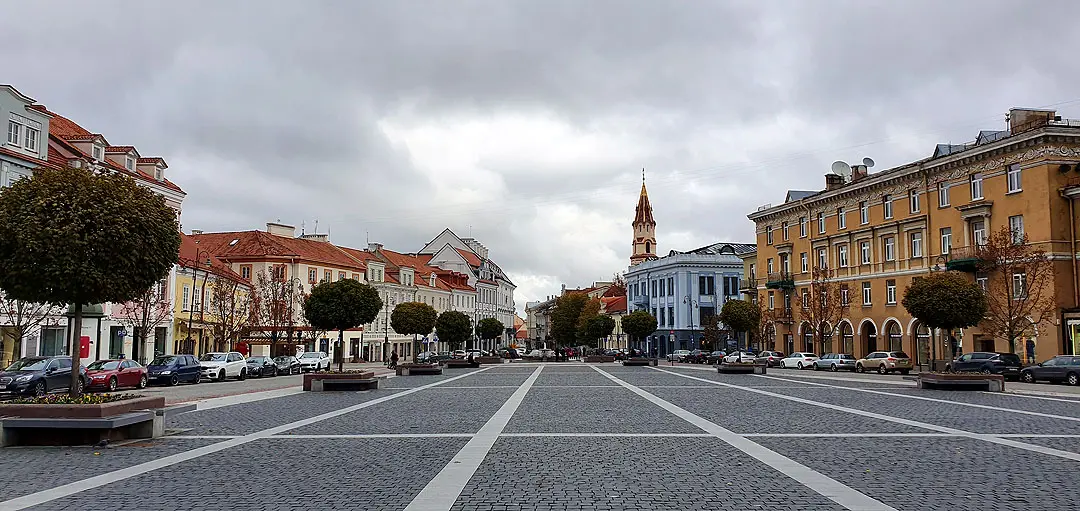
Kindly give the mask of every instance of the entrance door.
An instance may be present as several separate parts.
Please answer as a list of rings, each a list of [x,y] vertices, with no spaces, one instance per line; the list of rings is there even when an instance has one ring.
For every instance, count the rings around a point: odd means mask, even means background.
[[[864,355],[868,354],[872,352],[878,351],[876,326],[869,322],[863,325],[863,343],[866,348]]]
[[[168,329],[165,327],[156,327],[154,331],[154,357],[165,353],[167,333]]]
[[[124,326],[111,326],[110,333],[109,358],[119,358],[124,353],[123,336],[119,335],[124,331]]]

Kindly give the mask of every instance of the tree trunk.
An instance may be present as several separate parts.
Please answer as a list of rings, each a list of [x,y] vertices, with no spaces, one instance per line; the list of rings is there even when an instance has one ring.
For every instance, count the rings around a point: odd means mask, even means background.
[[[418,354],[419,356],[418,345],[417,335],[415,332],[414,335],[412,346],[413,363],[418,363]]]
[[[337,350],[336,349],[339,362],[339,372],[343,372],[343,363],[344,359],[343,346],[343,330],[339,330],[339,336]]]
[[[76,398],[80,393],[81,369],[81,339],[82,317],[82,304],[76,303],[74,306],[73,329],[73,336],[71,342],[71,360],[72,364],[69,388],[69,394]]]

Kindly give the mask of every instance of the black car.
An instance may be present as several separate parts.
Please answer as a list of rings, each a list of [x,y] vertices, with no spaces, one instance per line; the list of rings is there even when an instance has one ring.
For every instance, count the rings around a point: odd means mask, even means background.
[[[706,362],[709,364],[719,364],[726,355],[726,352],[722,351],[713,351],[707,355]]]
[[[1021,380],[1028,383],[1033,383],[1037,381],[1062,382],[1075,386],[1080,384],[1080,356],[1070,355],[1060,355],[1051,359],[1023,369],[1020,376]]]
[[[299,360],[294,356],[278,356],[273,359],[276,366],[276,374],[290,375],[293,374],[300,374],[301,370]]]
[[[70,386],[72,363],[69,356],[38,357],[24,357],[14,362],[4,370],[0,372],[0,393],[42,396],[50,392],[60,390],[68,390]],[[80,367],[79,392],[88,386],[85,367]]]
[[[248,377],[266,377],[277,376],[277,364],[271,357],[263,356],[254,356],[246,359]]]
[[[706,363],[708,359],[709,353],[703,350],[695,349],[688,354],[683,361],[690,363],[695,363],[702,364]]]
[[[177,355],[161,355],[154,358],[147,367],[147,376],[150,384],[156,383],[174,386],[181,382],[190,382],[194,384],[201,383],[201,368],[198,360],[192,355],[179,354]]]
[[[946,372],[978,372],[986,374],[1001,374],[1007,378],[1019,378],[1023,367],[1022,363],[1018,355],[1006,353],[982,352],[973,352],[962,355],[946,365]]]

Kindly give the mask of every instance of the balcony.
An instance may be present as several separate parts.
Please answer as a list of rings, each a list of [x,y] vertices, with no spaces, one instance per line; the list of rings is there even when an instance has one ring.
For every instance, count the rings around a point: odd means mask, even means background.
[[[766,282],[766,288],[771,289],[794,289],[794,279],[792,273],[784,271],[786,272],[773,273],[769,273]]]
[[[758,279],[754,278],[741,278],[739,282],[739,291],[742,293],[751,293],[755,292],[759,284]]]
[[[778,323],[785,324],[793,324],[794,322],[792,310],[791,308],[786,308],[782,309],[777,309],[773,311],[773,320]]]
[[[649,297],[643,294],[641,295],[637,295],[633,297],[632,303],[637,306],[644,306],[648,305],[649,301]]]
[[[977,247],[972,246],[966,247],[956,247],[951,249],[945,264],[946,270],[974,273],[978,270],[980,260],[977,253]]]

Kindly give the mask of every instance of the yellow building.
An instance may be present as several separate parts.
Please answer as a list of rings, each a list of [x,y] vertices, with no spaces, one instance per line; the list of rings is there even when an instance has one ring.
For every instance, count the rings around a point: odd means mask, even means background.
[[[250,314],[250,284],[226,264],[198,246],[192,236],[181,234],[182,238],[174,289],[174,304],[173,325],[174,353],[199,355],[212,351],[233,350],[240,337],[215,339],[215,332],[220,338],[223,331],[236,330],[235,326],[215,329],[214,325],[221,321],[212,298],[218,285],[227,286],[235,295],[235,302],[226,310],[232,310],[236,320],[225,319],[225,325],[244,325]]]
[[[834,164],[834,173],[827,175],[824,191],[790,191],[782,205],[762,207],[748,216],[757,226],[758,297],[771,307],[775,349],[783,351],[842,351],[861,357],[874,350],[904,350],[920,364],[949,358],[957,351],[1009,351],[1007,340],[988,337],[977,327],[960,332],[956,344],[931,333],[900,305],[904,291],[914,278],[937,269],[963,270],[985,287],[985,276],[975,274],[973,247],[1004,226],[1026,233],[1030,244],[1047,252],[1054,264],[1053,293],[1057,314],[1036,324],[1030,339],[1024,339],[1016,349],[1026,361],[1043,360],[1057,354],[1080,354],[1080,293],[1077,289],[1076,219],[1072,198],[1080,194],[1080,121],[1063,120],[1052,111],[1012,109],[1007,131],[982,131],[974,142],[960,145],[940,144],[929,158],[870,174],[871,159],[860,165]],[[825,325],[831,336],[823,345],[813,346],[811,328],[795,300],[808,287],[814,267],[828,267],[850,302],[837,325]]]

